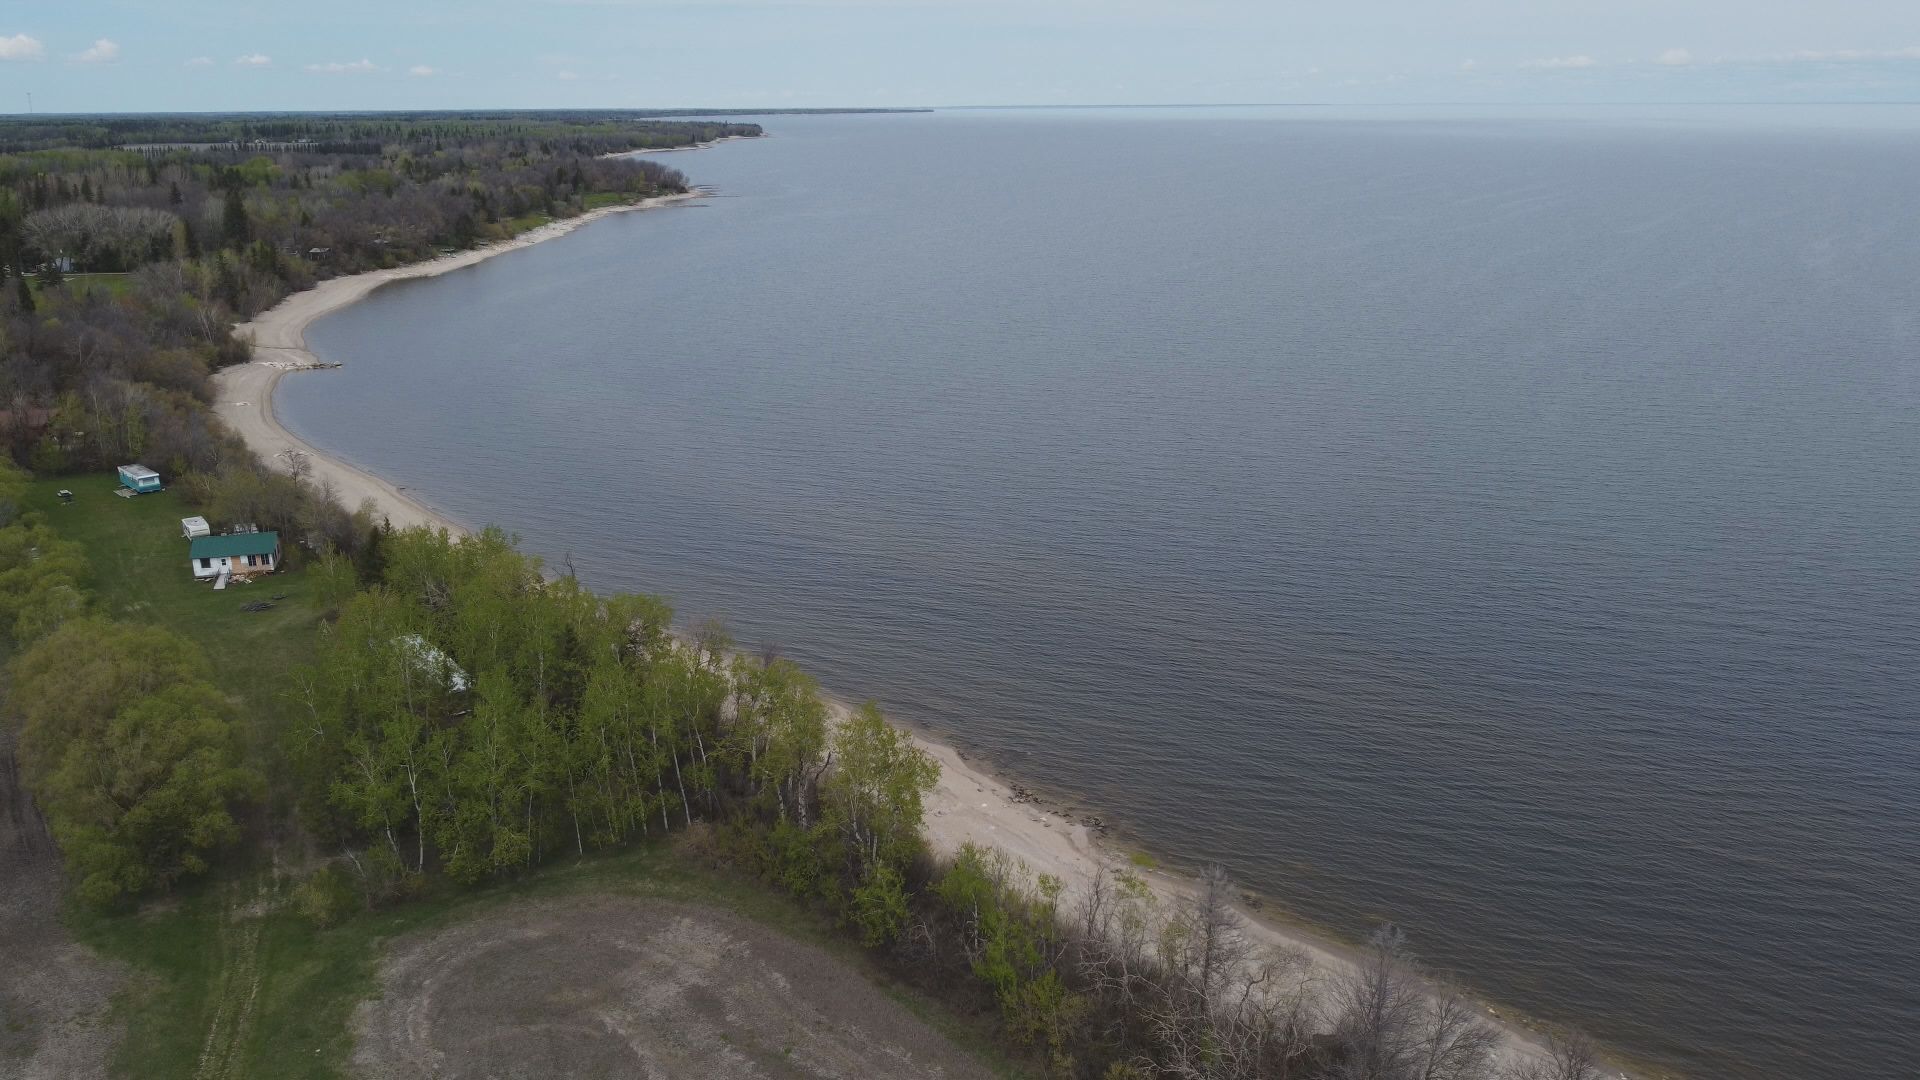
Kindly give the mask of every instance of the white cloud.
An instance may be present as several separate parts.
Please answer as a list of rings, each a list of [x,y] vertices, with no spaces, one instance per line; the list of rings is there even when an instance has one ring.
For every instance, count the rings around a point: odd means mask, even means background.
[[[1553,69],[1566,70],[1591,68],[1597,66],[1597,62],[1591,56],[1580,54],[1576,55],[1529,60],[1524,62],[1519,66],[1532,69]]]
[[[105,38],[96,40],[88,49],[73,55],[72,60],[81,63],[112,63],[120,57],[121,48],[117,43]]]
[[[18,34],[10,37],[0,36],[0,61],[24,61],[39,60],[45,57],[45,47],[42,42],[25,34]]]
[[[353,62],[334,62],[310,64],[306,65],[306,71],[325,74],[343,74],[372,72],[378,70],[377,66],[367,59]]]
[[[1690,51],[1684,48],[1671,48],[1660,53],[1655,59],[1655,63],[1666,66],[1686,66],[1692,64],[1694,59]]]
[[[257,52],[240,56],[234,62],[237,66],[252,67],[266,67],[272,64],[271,57]]]
[[[209,57],[202,56],[192,58],[186,61],[183,66],[194,68],[209,67],[214,65],[215,61]]]
[[[557,73],[556,78],[562,81],[576,81],[581,78],[578,74],[570,70],[563,70]]]
[[[436,68],[423,64],[413,66],[409,70],[409,74],[416,77],[430,77],[439,73]]]

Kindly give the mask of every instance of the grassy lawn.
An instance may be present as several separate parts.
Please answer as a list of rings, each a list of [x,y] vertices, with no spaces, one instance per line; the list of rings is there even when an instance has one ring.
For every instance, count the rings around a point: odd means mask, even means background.
[[[502,223],[510,236],[517,236],[523,233],[547,224],[554,219],[543,213],[536,213],[510,219],[505,219]]]
[[[93,289],[103,290],[115,295],[125,294],[131,287],[130,275],[123,273],[78,273],[64,275],[64,287],[75,293]],[[29,277],[30,286],[37,293],[45,291],[36,279]]]
[[[584,198],[583,202],[585,209],[589,211],[617,205],[627,204],[633,201],[633,196],[627,194],[615,192],[597,192],[587,194]]]
[[[192,576],[179,519],[198,512],[168,491],[125,499],[114,496],[118,480],[110,473],[35,481],[25,498],[26,508],[42,512],[59,535],[83,546],[89,561],[98,611],[111,618],[162,624],[200,643],[214,663],[216,679],[267,723],[252,725],[255,736],[269,735],[286,704],[284,692],[291,669],[310,660],[319,617],[309,576],[297,570],[269,575],[252,584],[234,585],[218,593]],[[273,611],[246,613],[242,606],[255,600],[275,603]],[[72,504],[62,504],[55,493],[64,487],[76,493]]]

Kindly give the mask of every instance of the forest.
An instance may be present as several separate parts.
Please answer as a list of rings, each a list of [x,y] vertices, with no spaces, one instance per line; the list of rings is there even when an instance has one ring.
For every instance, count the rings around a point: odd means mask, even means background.
[[[1218,870],[1176,902],[1125,871],[1072,889],[982,847],[937,860],[924,839],[924,799],[939,777],[935,763],[872,705],[840,710],[788,659],[739,650],[717,623],[676,631],[671,607],[657,596],[596,594],[523,552],[497,529],[459,540],[430,530],[398,531],[250,452],[211,416],[211,372],[249,358],[232,325],[316,280],[480,244],[601,205],[687,189],[681,174],[623,151],[760,134],[754,125],[603,114],[57,119],[0,126],[0,412],[0,648],[8,656],[6,712],[22,779],[58,841],[74,903],[109,917],[287,849],[305,851],[295,903],[315,929],[669,836],[828,919],[899,979],[985,1015],[1040,1073],[1062,1077],[1594,1080],[1600,1065],[1590,1044],[1574,1038],[1518,1065],[1498,1059],[1498,1038],[1461,992],[1419,967],[1399,932],[1383,927],[1352,972],[1331,980],[1301,956],[1255,946]],[[152,624],[100,599],[100,573],[53,519],[23,507],[29,481],[98,472],[137,459],[162,470],[182,498],[214,519],[279,529],[324,614],[271,702],[228,693],[208,652],[179,627]]]

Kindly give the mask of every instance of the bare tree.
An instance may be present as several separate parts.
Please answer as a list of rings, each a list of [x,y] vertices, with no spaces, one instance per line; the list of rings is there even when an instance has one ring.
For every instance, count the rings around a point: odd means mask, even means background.
[[[690,636],[704,662],[717,667],[722,664],[725,656],[733,644],[733,637],[723,618],[709,617],[697,621],[691,628]]]
[[[1424,1008],[1423,996],[1406,947],[1404,934],[1390,923],[1377,930],[1354,970],[1338,984],[1335,995],[1338,1018],[1335,1035],[1343,1055],[1331,1074],[1341,1080],[1399,1080],[1416,1075],[1420,1055],[1420,1031]]]
[[[1284,1074],[1307,1051],[1312,1023],[1312,996],[1306,975],[1311,965],[1303,953],[1261,948],[1248,936],[1244,919],[1232,906],[1233,884],[1223,869],[1214,865],[1204,872],[1198,886],[1162,927],[1154,990],[1146,1006],[1148,1028],[1158,1049],[1156,1064],[1165,1073],[1192,1080],[1243,1080]]]
[[[296,448],[290,448],[277,455],[285,460],[287,474],[297,480],[304,481],[312,474],[312,463],[308,454]]]
[[[1104,998],[1124,1013],[1133,1010],[1152,986],[1152,940],[1158,929],[1156,898],[1145,882],[1130,870],[1117,870],[1110,876],[1103,874],[1091,881],[1081,901],[1078,934],[1080,976]]]
[[[1586,1035],[1575,1033],[1564,1037],[1555,1036],[1550,1042],[1547,1055],[1510,1068],[1507,1072],[1507,1080],[1601,1080],[1601,1065],[1598,1047]]]
[[[164,211],[125,206],[105,206],[87,203],[74,203],[34,212],[21,223],[22,235],[34,249],[48,259],[71,258],[78,268],[101,264],[117,270],[151,260],[159,244],[169,244],[176,217]]]
[[[1494,1052],[1500,1040],[1499,1033],[1481,1021],[1473,1004],[1459,986],[1449,981],[1442,981],[1431,986],[1416,1033],[1416,1070],[1412,1075],[1420,1080],[1479,1080],[1489,1075]]]

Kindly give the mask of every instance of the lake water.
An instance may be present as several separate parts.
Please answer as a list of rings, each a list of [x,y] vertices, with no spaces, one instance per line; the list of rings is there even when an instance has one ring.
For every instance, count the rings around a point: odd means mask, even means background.
[[[1387,917],[1407,926],[1423,956],[1489,994],[1699,1077],[1911,1077],[1920,1041],[1920,109],[1513,112],[1300,109],[1026,112],[767,119],[773,137],[664,159],[724,194],[701,207],[622,217],[437,280],[395,286],[315,327],[316,350],[347,367],[283,383],[281,413],[300,433],[412,488],[463,521],[502,524],[598,587],[662,592],[687,616],[724,616],[744,645],[775,642],[843,695],[868,696],[1028,780],[1121,820],[1132,840],[1180,861],[1216,860],[1299,916],[1353,938]]]

